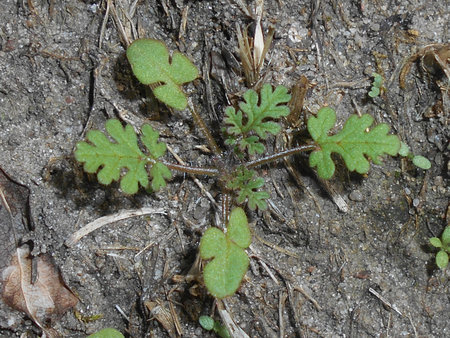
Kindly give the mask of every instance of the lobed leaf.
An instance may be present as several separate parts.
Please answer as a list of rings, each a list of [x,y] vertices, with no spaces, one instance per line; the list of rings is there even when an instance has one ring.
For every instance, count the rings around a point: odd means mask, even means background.
[[[152,91],[156,97],[167,105],[180,110],[185,109],[187,105],[187,100],[185,95],[179,85],[192,81],[198,77],[198,70],[187,57],[178,52],[173,53],[172,58],[169,57],[169,53],[165,44],[160,41],[152,39],[137,39],[128,48],[126,53],[134,74],[142,84],[148,84],[163,83]]]
[[[275,135],[279,133],[281,128],[278,123],[266,119],[277,119],[283,116],[289,115],[289,108],[284,103],[288,103],[291,97],[284,86],[277,86],[273,92],[271,84],[266,84],[261,88],[260,99],[254,90],[250,89],[244,95],[244,101],[239,104],[240,109],[236,112],[235,107],[228,107],[225,112],[225,123],[229,125],[227,131],[230,135],[242,137],[239,144],[239,148],[243,151],[247,149],[250,155],[264,152],[264,145],[258,141],[261,139],[266,139],[270,134]]]
[[[267,203],[264,201],[271,196],[265,191],[256,191],[264,185],[264,179],[259,177],[253,178],[256,173],[254,170],[249,170],[243,167],[237,169],[235,173],[235,177],[227,182],[227,188],[237,191],[237,203],[241,204],[247,201],[248,205],[251,210],[255,210],[257,208],[264,210],[267,208]]]
[[[166,152],[166,144],[156,142],[160,134],[148,125],[143,125],[141,141],[148,149],[149,155],[144,154],[140,149],[138,145],[138,140],[135,132],[131,125],[127,125],[123,128],[121,122],[115,119],[106,121],[106,131],[112,137],[115,142],[111,142],[105,134],[97,130],[89,131],[87,135],[88,142],[78,142],[75,153],[75,157],[77,161],[84,163],[84,170],[89,173],[97,173],[97,177],[100,183],[108,185],[113,181],[118,181],[121,177],[120,186],[125,193],[132,194],[137,192],[139,185],[146,187],[149,185],[148,173],[145,167],[150,166],[150,173],[153,179],[151,185],[154,191],[166,185],[165,179],[171,179],[171,174],[168,168],[163,164],[156,160]],[[126,169],[126,172],[121,179],[122,169]]]
[[[311,167],[317,167],[319,176],[328,180],[334,174],[335,166],[331,158],[331,153],[335,152],[342,156],[347,167],[351,171],[356,171],[361,174],[367,173],[370,167],[368,159],[372,160],[375,164],[380,164],[382,154],[396,155],[400,148],[400,142],[397,136],[393,135],[387,135],[389,130],[389,126],[385,124],[380,124],[376,126],[369,131],[365,130],[372,125],[374,118],[367,114],[360,117],[356,116],[351,116],[346,122],[343,128],[338,134],[330,136],[328,134],[329,130],[334,126],[336,119],[336,114],[334,110],[328,107],[320,108],[317,117],[311,117],[308,121],[308,131],[317,143],[319,148],[311,153],[309,161]]]
[[[251,236],[246,215],[242,208],[234,208],[231,213],[227,228],[229,231],[225,234],[217,228],[211,228],[206,231],[201,240],[200,245],[200,254],[203,259],[212,259],[212,261],[208,262],[203,271],[205,284],[209,292],[215,297],[221,299],[234,294],[240,285],[243,278],[248,268],[249,260],[247,255],[244,250],[250,245],[251,240]]]

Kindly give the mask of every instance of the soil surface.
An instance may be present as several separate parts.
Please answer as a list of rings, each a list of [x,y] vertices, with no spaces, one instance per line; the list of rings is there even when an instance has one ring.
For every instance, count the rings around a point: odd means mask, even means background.
[[[0,165],[7,174],[31,189],[30,206],[35,231],[26,235],[34,241],[33,254],[46,253],[52,256],[67,284],[79,298],[79,304],[52,325],[65,337],[83,337],[105,327],[113,327],[132,337],[177,337],[170,318],[178,318],[178,330],[186,337],[214,336],[199,327],[198,316],[211,315],[220,320],[217,311],[212,312],[214,302],[198,282],[185,279],[194,263],[201,235],[207,228],[220,222],[220,212],[204,191],[220,204],[221,192],[214,178],[197,177],[204,187],[203,192],[189,175],[175,174],[168,187],[155,194],[123,195],[116,184],[101,186],[94,175],[86,175],[73,157],[74,148],[90,129],[103,129],[107,118],[120,118],[138,128],[147,121],[186,163],[196,166],[212,165],[212,157],[202,146],[208,143],[193,122],[189,111],[171,111],[153,98],[150,89],[136,82],[125,56],[126,44],[141,36],[165,41],[171,51],[180,50],[200,69],[201,77],[183,88],[221,145],[220,125],[226,105],[234,104],[247,88],[239,61],[236,31],[238,26],[252,35],[255,27],[254,0],[64,1],[44,0],[0,1]],[[307,1],[265,0],[262,21],[265,34],[271,25],[276,31],[261,74],[265,82],[290,88],[304,75],[311,84],[302,108],[307,115],[327,104],[336,110],[340,124],[352,113],[370,113],[379,122],[387,122],[414,153],[428,157],[433,167],[426,172],[402,158],[386,158],[382,165],[373,165],[368,175],[349,174],[340,164],[335,178],[323,184],[307,166],[307,156],[292,157],[290,168],[283,161],[258,169],[271,195],[268,211],[248,212],[252,230],[251,266],[239,291],[226,300],[229,315],[251,337],[403,337],[450,337],[450,270],[437,270],[428,238],[440,235],[449,220],[448,81],[433,58],[419,58],[449,42],[449,14],[447,1],[371,1],[327,0]],[[2,304],[0,308],[0,336],[39,336],[41,332],[28,317]],[[159,212],[106,224],[69,247],[64,242],[77,230],[100,217],[140,208],[153,208]],[[372,99],[368,96],[375,71],[385,78],[383,94]],[[405,76],[405,89],[400,88],[399,75],[409,56],[419,53]],[[282,145],[282,140],[268,140],[269,152]],[[340,208],[334,203],[331,195],[343,198]],[[169,320],[162,325],[160,314],[167,311]],[[177,162],[170,153],[165,158]]]

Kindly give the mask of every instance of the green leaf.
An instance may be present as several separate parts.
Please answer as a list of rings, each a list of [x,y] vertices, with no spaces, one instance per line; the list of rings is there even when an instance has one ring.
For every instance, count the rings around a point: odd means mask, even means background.
[[[284,103],[288,103],[291,97],[284,86],[277,86],[273,92],[271,84],[266,84],[261,88],[260,99],[254,90],[250,89],[244,95],[244,101],[239,104],[240,109],[236,112],[235,107],[228,107],[225,112],[225,123],[229,125],[227,132],[232,136],[241,136],[239,147],[243,152],[246,148],[249,154],[262,153],[264,150],[264,145],[258,141],[261,139],[266,139],[270,134],[275,135],[279,133],[281,129],[279,124],[267,119],[277,119],[283,116],[289,115],[289,108]]]
[[[371,91],[367,94],[371,97],[377,97],[380,93],[383,81],[383,77],[381,75],[374,72],[372,75],[374,78],[374,82],[373,80]]]
[[[444,230],[444,231],[441,237],[443,245],[446,247],[450,245],[450,226],[447,226]]]
[[[214,319],[208,316],[200,316],[199,318],[199,322],[203,329],[204,329],[208,331],[212,330],[214,327],[215,322]]]
[[[410,151],[410,150],[409,146],[405,143],[401,141],[401,146],[398,153],[400,156],[407,157],[409,155]]]
[[[331,178],[335,170],[335,166],[331,158],[331,153],[335,152],[342,156],[347,167],[351,171],[356,170],[359,174],[367,173],[370,167],[368,158],[378,165],[382,159],[379,157],[386,153],[393,156],[397,154],[400,147],[400,142],[397,136],[393,135],[387,135],[389,130],[389,126],[385,124],[380,124],[376,126],[371,130],[367,132],[366,129],[371,126],[374,120],[370,115],[366,114],[360,117],[356,116],[351,116],[346,122],[343,128],[338,134],[330,136],[328,134],[329,130],[334,126],[336,119],[336,114],[334,110],[328,107],[320,108],[317,117],[310,117],[307,124],[309,132],[320,148],[312,152],[310,156],[309,161],[311,167],[317,167],[318,173],[320,177],[327,179]]]
[[[441,269],[445,269],[447,266],[449,261],[449,257],[448,254],[444,250],[440,250],[436,255],[436,265]]]
[[[437,248],[441,248],[442,246],[441,240],[439,238],[435,237],[431,238],[429,240],[432,245]]]
[[[87,338],[124,338],[124,336],[122,333],[115,329],[111,328],[106,328],[88,336]]]
[[[211,228],[206,231],[201,240],[200,245],[200,254],[203,260],[214,258],[208,262],[203,271],[205,284],[209,292],[215,297],[219,299],[233,295],[239,287],[244,276],[248,268],[249,260],[247,255],[244,250],[250,245],[251,240],[251,236],[246,215],[244,211],[240,208],[236,208],[232,210],[227,228],[228,232],[225,234],[217,228]]]
[[[126,53],[134,74],[142,84],[148,84],[163,83],[154,89],[154,95],[160,100],[169,106],[179,110],[185,109],[187,105],[187,100],[185,95],[179,85],[192,81],[198,77],[198,70],[187,57],[178,52],[173,53],[170,60],[168,49],[161,41],[150,39],[137,39],[128,48]]]
[[[414,156],[412,160],[413,164],[422,169],[427,170],[431,168],[431,162],[426,158],[422,156],[418,155],[416,156]]]
[[[255,178],[256,172],[253,170],[249,170],[244,167],[239,167],[234,174],[234,178],[227,182],[227,189],[237,190],[237,203],[241,204],[247,201],[248,205],[251,210],[255,210],[257,208],[264,210],[267,208],[267,203],[264,201],[271,196],[265,191],[256,191],[264,185],[264,179],[259,177]]]
[[[121,122],[115,119],[106,121],[106,130],[115,142],[111,142],[105,134],[97,130],[87,132],[87,142],[79,142],[75,151],[75,156],[76,160],[84,164],[84,170],[89,173],[97,173],[97,177],[100,183],[108,185],[113,181],[117,181],[120,179],[122,170],[126,168],[126,172],[121,179],[120,183],[120,187],[126,194],[135,194],[138,190],[139,184],[145,188],[149,185],[148,173],[146,167],[150,167],[150,173],[153,178],[151,186],[155,191],[166,185],[165,179],[171,179],[171,174],[168,168],[163,164],[156,160],[165,153],[166,148],[165,144],[156,142],[160,134],[148,125],[143,125],[142,132],[141,141],[148,148],[149,155],[144,154],[139,148],[136,134],[131,125],[127,125],[123,128]]]

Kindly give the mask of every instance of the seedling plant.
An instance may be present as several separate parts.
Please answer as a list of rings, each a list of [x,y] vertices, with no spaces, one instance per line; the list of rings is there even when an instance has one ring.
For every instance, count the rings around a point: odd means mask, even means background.
[[[96,173],[99,182],[106,185],[114,181],[120,181],[120,188],[124,193],[135,194],[140,186],[148,190],[156,191],[166,186],[174,171],[216,177],[222,187],[224,224],[223,228],[211,227],[204,234],[200,243],[200,254],[203,259],[209,261],[203,269],[203,278],[207,289],[217,300],[233,295],[239,287],[248,268],[249,260],[245,250],[251,243],[251,235],[248,224],[245,205],[251,210],[267,208],[268,192],[263,190],[265,182],[255,169],[265,164],[303,152],[310,152],[309,165],[317,170],[318,175],[325,179],[331,178],[336,170],[331,154],[336,153],[340,155],[348,169],[363,174],[369,171],[371,161],[379,165],[383,154],[395,156],[401,147],[397,136],[388,134],[389,126],[385,124],[373,125],[374,119],[369,115],[351,116],[338,133],[330,134],[336,123],[336,112],[330,107],[324,107],[307,120],[307,129],[312,138],[309,143],[272,154],[266,155],[265,140],[281,132],[280,119],[289,116],[290,111],[287,105],[291,98],[286,87],[264,84],[259,93],[252,89],[247,90],[238,106],[226,108],[224,122],[225,144],[233,148],[235,156],[230,160],[218,146],[199,115],[191,108],[195,123],[201,128],[215,156],[212,167],[198,168],[171,163],[165,159],[166,144],[159,140],[159,133],[148,124],[142,126],[139,137],[131,125],[124,125],[116,119],[108,120],[105,126],[106,132],[92,130],[87,133],[86,140],[77,144],[75,158],[84,165],[84,170],[89,173]],[[157,98],[172,108],[181,110],[187,108],[187,99],[179,85],[194,80],[198,75],[197,68],[182,54],[174,53],[170,59],[168,50],[162,42],[150,39],[140,39],[132,43],[127,50],[127,56],[135,76],[144,84],[154,84],[153,92]]]
[[[430,243],[435,247],[439,249],[439,250],[436,255],[435,262],[436,260],[436,265],[441,269],[445,269],[447,266],[449,262],[450,248],[450,226],[447,226],[442,234],[441,238],[435,237],[430,238]]]

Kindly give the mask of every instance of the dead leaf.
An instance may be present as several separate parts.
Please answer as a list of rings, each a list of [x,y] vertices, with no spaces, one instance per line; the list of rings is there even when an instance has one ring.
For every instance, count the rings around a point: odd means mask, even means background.
[[[0,271],[8,265],[20,239],[26,231],[31,230],[31,222],[29,216],[29,188],[16,182],[12,179],[0,168]]]
[[[4,302],[13,308],[26,313],[49,337],[53,337],[58,336],[57,332],[48,326],[51,322],[71,308],[75,306],[78,301],[77,297],[70,291],[63,281],[59,272],[48,256],[42,255],[34,257],[37,277],[34,283],[32,283],[32,257],[28,246],[24,245],[16,249],[16,254],[12,257],[11,264],[5,268],[2,274],[3,285],[2,296]]]

